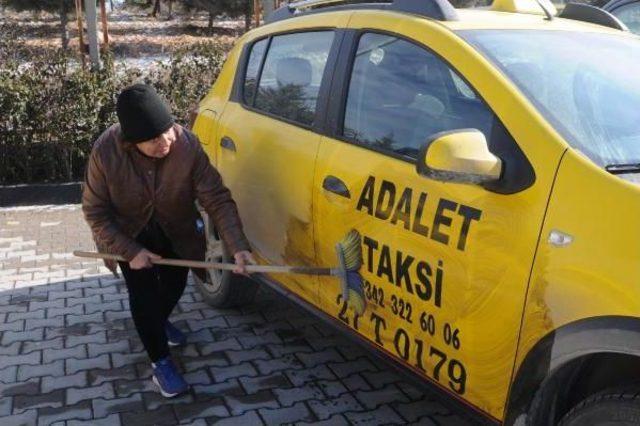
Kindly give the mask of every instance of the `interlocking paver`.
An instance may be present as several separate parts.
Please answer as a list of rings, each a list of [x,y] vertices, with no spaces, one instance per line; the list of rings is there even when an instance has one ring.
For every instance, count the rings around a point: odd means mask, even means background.
[[[402,380],[396,373],[370,359],[365,350],[349,344],[337,332],[273,293],[261,290],[254,304],[235,309],[214,309],[207,306],[193,285],[189,285],[171,320],[188,333],[189,345],[172,350],[173,357],[192,386],[191,392],[169,401],[160,396],[150,379],[151,369],[131,319],[126,288],[122,279],[114,279],[98,261],[73,258],[71,251],[76,248],[95,250],[79,206],[29,209],[19,212],[0,209],[0,221],[11,217],[11,235],[4,226],[0,231],[0,424],[53,424],[61,426],[177,423],[250,425],[291,423],[328,425],[357,424],[466,424],[464,420]],[[53,226],[27,227],[32,223],[57,223]]]
[[[279,425],[303,421],[313,421],[315,417],[306,405],[301,402],[290,407],[271,409],[264,408],[259,410],[260,415],[263,418],[267,425]]]
[[[78,315],[66,315],[66,324],[69,325],[80,324],[99,323],[103,323],[105,315],[103,312],[97,312],[92,314]]]
[[[21,365],[39,365],[41,362],[41,351],[35,351],[24,355],[0,355],[0,366]]]
[[[343,415],[349,420],[352,425],[370,425],[374,426],[381,425],[401,425],[405,423],[401,417],[390,407],[386,405],[384,405],[374,410],[369,410],[362,412],[348,412]]]
[[[196,346],[201,355],[207,355],[213,352],[223,351],[230,350],[238,350],[242,349],[238,341],[234,338],[231,338],[212,343],[198,344]]]
[[[185,367],[185,371],[192,371],[205,367],[210,366],[214,367],[227,366],[229,363],[224,353],[222,352],[213,352],[212,354],[195,357],[188,357],[182,356],[181,361]]]
[[[99,343],[92,343],[87,345],[89,357],[93,357],[98,356],[102,354],[117,353],[126,353],[130,351],[130,346],[128,340],[121,340],[110,343],[101,344]]]
[[[129,411],[121,414],[122,424],[125,426],[146,426],[165,425],[172,426],[178,423],[173,412],[170,407],[165,406],[154,410],[149,410]]]
[[[21,395],[36,395],[40,394],[40,379],[32,379],[26,382],[18,383],[4,384],[0,386],[0,395],[3,397],[7,397]]]
[[[260,360],[264,360],[271,359],[271,355],[263,349],[255,349],[251,350],[244,350],[230,351],[226,351],[226,355],[231,363],[232,364],[238,364],[245,361]]]
[[[285,407],[290,406],[300,401],[315,400],[322,400],[326,398],[321,389],[317,384],[311,383],[307,385],[289,388],[279,388],[273,389],[273,391],[281,405]]]
[[[90,420],[92,417],[91,405],[90,401],[85,401],[78,404],[75,404],[71,402],[67,402],[67,406],[54,408],[48,407],[38,408],[38,425],[49,425],[55,422],[74,419],[77,420]]]
[[[65,349],[59,348],[51,348],[43,350],[43,362],[46,363],[51,362],[57,360],[61,360],[74,358],[77,359],[83,359],[87,357],[87,350],[86,345],[80,345]],[[91,354],[90,357],[94,357]]]
[[[259,414],[255,411],[250,411],[241,415],[232,417],[228,417],[223,419],[219,419],[215,421],[216,426],[236,426],[240,425],[245,426],[261,426],[266,424],[261,420]]]
[[[54,318],[34,319],[27,319],[25,322],[25,330],[31,330],[41,328],[58,328],[64,326],[64,317],[60,316]]]
[[[100,398],[110,399],[114,398],[114,391],[111,383],[107,382],[99,386],[79,388],[70,388],[66,389],[67,404],[74,404],[80,401],[89,400]]]
[[[321,380],[336,380],[337,378],[335,374],[325,365],[319,365],[312,368],[303,368],[296,370],[290,370],[285,372],[285,373],[294,386],[299,386],[312,381]]]
[[[345,394],[337,398],[334,398],[321,401],[312,400],[308,402],[309,406],[318,418],[322,420],[328,418],[334,414],[344,413],[350,411],[361,411],[363,408],[353,396],[349,394]]]
[[[357,359],[357,360],[340,363],[329,363],[328,365],[335,374],[339,377],[345,377],[350,375],[354,373],[358,373],[366,371],[374,372],[379,370],[367,359]]]
[[[11,415],[12,411],[12,398],[4,397],[6,398],[0,398],[0,417],[3,417]]]
[[[18,341],[6,346],[0,346],[0,355],[16,355],[21,352],[20,351],[21,345],[22,343]]]
[[[107,340],[105,331],[95,333],[84,335],[70,335],[66,336],[65,341],[65,347],[70,348],[83,344],[99,344],[106,343]]]
[[[24,381],[33,378],[38,377],[49,376],[58,377],[64,375],[64,360],[59,360],[50,363],[38,365],[23,365],[19,366],[18,371],[18,381]]]
[[[325,426],[351,426],[348,420],[341,414],[336,414],[325,420],[320,421],[306,422],[299,422],[295,425],[304,425]]]
[[[182,422],[204,417],[228,417],[230,414],[222,399],[213,399],[205,402],[201,402],[186,404],[178,404],[173,407],[177,416],[178,421]]]
[[[41,387],[44,394],[58,389],[77,388],[83,388],[87,386],[87,374],[84,370],[75,374],[55,377],[53,376],[46,376],[41,378]]]
[[[113,413],[120,413],[130,411],[142,411],[144,407],[141,394],[135,394],[128,397],[109,399],[98,398],[92,400],[93,415],[97,418],[104,417]]]
[[[7,322],[10,323],[20,320],[35,319],[41,319],[45,318],[45,310],[32,310],[34,311],[18,312],[12,312],[7,315]]]
[[[369,391],[361,391],[355,392],[355,396],[362,405],[370,409],[373,409],[383,404],[395,402],[409,402],[407,396],[395,386],[392,384],[380,389]]]
[[[120,416],[116,413],[100,419],[93,418],[91,421],[91,426],[121,426]],[[87,426],[87,421],[77,420],[73,419],[75,420],[70,420],[66,422],[66,426]]]
[[[245,395],[245,393],[237,379],[231,379],[224,382],[205,385],[196,385],[192,386],[194,392],[197,400],[207,400],[216,397]]]
[[[10,366],[0,369],[0,383],[8,384],[10,383],[14,383],[17,379],[17,373],[18,367],[14,365]]]
[[[79,371],[85,370],[100,369],[106,369],[110,368],[109,355],[105,354],[94,358],[80,359],[65,359],[66,366],[65,371],[66,369],[67,374],[73,374]]]
[[[156,392],[157,390],[151,379],[140,379],[130,378],[128,379],[121,379],[113,381],[113,387],[115,388],[115,392],[118,397],[126,397],[137,393],[146,392],[144,391]],[[110,382],[105,382],[104,385],[110,384]]]
[[[30,395],[17,395],[13,397],[13,410],[14,414],[19,414],[28,409],[46,407],[56,408],[62,406],[64,402],[65,391],[61,389],[46,394]]]
[[[0,324],[0,332],[6,333],[7,332],[22,333],[25,328],[25,320],[17,320],[12,322]],[[3,344],[10,344],[10,340]]]
[[[81,316],[84,312],[84,308],[82,304],[70,307],[58,308],[49,308],[47,311],[47,318],[55,318],[55,317],[68,315],[73,316]]]
[[[280,358],[269,360],[258,360],[254,361],[254,366],[255,364],[261,374],[270,374],[274,372],[279,371],[291,369],[299,369],[303,367],[302,363],[294,356],[290,354],[291,355],[286,355]]]
[[[232,414],[237,415],[242,414],[247,411],[263,408],[278,408],[279,404],[274,394],[271,390],[263,390],[253,394],[238,396],[226,396],[225,400],[227,404],[231,409]]]
[[[281,373],[277,373],[269,376],[249,377],[242,377],[239,379],[247,394],[251,394],[264,389],[283,388],[289,388],[291,385],[288,379]]]
[[[195,399],[192,392],[185,393],[172,398],[164,398],[161,394],[154,390],[153,392],[145,392],[142,394],[145,407],[149,410],[154,410],[162,406],[169,405],[189,404],[194,403]]]
[[[20,414],[13,415],[4,417],[0,417],[0,423],[4,426],[16,426],[33,425],[37,424],[38,411],[34,409],[35,410],[29,410]]]
[[[331,398],[339,396],[350,391],[344,384],[338,381],[320,380],[316,382],[316,383],[329,398]]]
[[[230,378],[236,378],[246,376],[255,376],[258,374],[256,370],[250,362],[246,362],[234,366],[222,367],[213,367],[209,369],[210,372],[215,381],[219,383],[227,380]]]

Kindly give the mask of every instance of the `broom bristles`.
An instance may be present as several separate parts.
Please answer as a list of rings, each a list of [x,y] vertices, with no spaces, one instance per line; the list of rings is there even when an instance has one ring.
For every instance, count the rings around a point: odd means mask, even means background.
[[[349,271],[358,271],[362,264],[362,258],[361,237],[358,231],[353,228],[342,240],[339,244],[341,250],[345,261],[345,268]]]

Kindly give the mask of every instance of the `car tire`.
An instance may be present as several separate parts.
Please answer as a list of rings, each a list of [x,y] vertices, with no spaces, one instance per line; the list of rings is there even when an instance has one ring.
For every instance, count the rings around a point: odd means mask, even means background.
[[[611,390],[595,394],[587,398],[572,408],[560,421],[559,426],[582,426],[586,425],[593,426],[615,425],[616,426],[632,426],[640,424],[640,388],[634,388],[631,390]]]
[[[228,308],[240,306],[248,304],[252,302],[258,289],[258,283],[249,278],[234,273],[230,271],[224,271],[213,269],[208,269],[205,274],[205,279],[194,273],[192,274],[197,288],[206,303],[215,308]],[[205,256],[205,261],[217,262],[234,263],[232,256],[227,251],[213,225],[212,221],[204,211],[201,212],[204,224],[204,230],[206,237],[207,248]]]

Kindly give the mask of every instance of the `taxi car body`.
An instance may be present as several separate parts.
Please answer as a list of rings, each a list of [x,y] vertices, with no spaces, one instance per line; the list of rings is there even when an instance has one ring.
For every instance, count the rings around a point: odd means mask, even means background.
[[[256,277],[341,328],[372,349],[477,414],[486,422],[512,424],[595,424],[615,411],[623,421],[639,418],[638,392],[624,393],[640,382],[640,220],[640,188],[635,180],[640,166],[640,82],[637,72],[640,42],[627,32],[575,20],[489,10],[455,10],[444,1],[397,0],[389,6],[339,4],[294,16],[289,6],[270,23],[245,34],[230,53],[215,85],[201,102],[194,129],[211,159],[232,191],[256,255],[263,263],[333,267],[336,263],[335,245],[353,228],[362,235],[364,313],[351,310],[335,277],[276,274]],[[231,276],[212,272],[210,280],[198,284],[209,301],[217,306],[249,300],[255,288],[246,280],[234,287]],[[210,259],[226,256],[210,224]]]

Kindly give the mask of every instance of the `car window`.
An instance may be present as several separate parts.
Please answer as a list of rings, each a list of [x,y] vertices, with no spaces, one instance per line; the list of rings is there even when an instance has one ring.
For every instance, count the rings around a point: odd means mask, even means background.
[[[469,86],[442,60],[428,51],[412,43],[392,36],[365,32],[359,41],[350,82],[345,110],[343,136],[360,144],[416,159],[420,149],[426,142],[429,136],[442,131],[466,128],[475,128],[482,131],[489,140],[494,115]]]
[[[256,88],[259,69],[267,44],[268,39],[263,39],[263,40],[256,42],[252,47],[250,55],[248,60],[245,77],[243,96],[245,103],[252,104]]]
[[[263,70],[261,74],[254,106],[259,109],[264,111],[304,125],[311,125],[315,114],[317,100],[324,70],[332,43],[334,35],[333,31],[322,31],[282,35],[274,37],[268,50]]]
[[[636,70],[640,67],[640,42],[637,37],[628,36],[623,33],[599,33],[560,31],[499,30],[477,31],[472,30],[459,33],[482,52],[522,90],[538,109],[572,146],[586,155],[599,165],[640,163],[640,75]]]
[[[629,29],[632,33],[640,34],[640,1],[624,5],[615,9],[610,12],[623,22]]]

